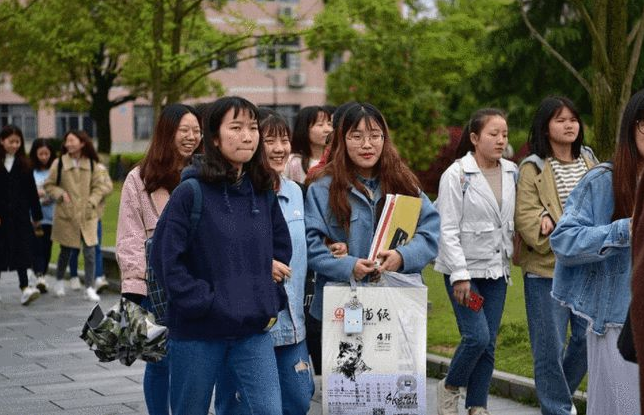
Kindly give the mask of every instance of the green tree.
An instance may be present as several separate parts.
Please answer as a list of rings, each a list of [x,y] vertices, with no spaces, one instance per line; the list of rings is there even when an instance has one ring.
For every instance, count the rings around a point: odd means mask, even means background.
[[[3,63],[3,69],[11,74],[16,92],[25,97],[36,107],[43,102],[71,107],[88,112],[96,124],[100,152],[109,153],[111,148],[110,109],[141,96],[150,99],[157,117],[163,105],[189,98],[222,93],[221,84],[208,75],[224,67],[210,65],[213,61],[224,62],[234,53],[238,61],[255,57],[252,47],[260,40],[298,32],[293,23],[285,20],[276,33],[270,32],[238,14],[232,14],[226,32],[217,29],[206,20],[206,9],[220,10],[225,0],[65,0],[26,2],[16,1],[0,2],[4,24],[0,25],[0,59]]]
[[[14,89],[36,107],[43,103],[62,105],[89,112],[96,125],[100,153],[109,153],[111,142],[109,111],[114,107],[136,98],[136,89],[111,97],[110,90],[119,85],[119,77],[127,48],[127,20],[115,13],[121,3],[117,0],[49,0],[30,3],[14,2],[3,4],[7,18],[0,26],[0,59],[3,63],[3,69],[11,74]]]
[[[219,30],[207,21],[205,11],[209,9],[223,16],[222,8],[227,2],[220,0],[136,0],[141,29],[134,34],[136,38],[135,43],[142,46],[131,52],[129,59],[132,64],[127,67],[124,76],[129,84],[137,85],[144,89],[153,107],[156,119],[163,105],[189,98],[211,95],[221,95],[223,91],[222,84],[209,75],[224,68],[221,64],[212,66],[213,60],[221,63],[233,59],[236,63],[257,57],[255,47],[258,43],[271,41],[284,36],[296,36],[300,33],[295,21],[291,19],[281,19],[281,25],[269,31],[255,21],[229,9],[225,12],[227,17],[225,30]],[[260,10],[264,6],[259,2],[254,2]]]
[[[608,159],[613,151],[625,105],[632,94],[633,84],[639,69],[641,72],[641,51],[644,38],[644,4],[638,1],[620,0],[596,0],[592,1],[572,0],[562,3],[560,9],[553,12],[560,26],[570,22],[574,24],[581,22],[589,37],[590,59],[586,64],[576,65],[568,55],[564,55],[565,45],[559,48],[548,34],[549,25],[543,33],[532,22],[530,13],[544,7],[548,2],[544,0],[518,0],[520,13],[526,26],[532,35],[549,55],[557,60],[576,80],[588,95],[592,108],[595,151],[601,159]]]
[[[508,1],[490,0],[438,1],[440,16],[435,19],[424,18],[421,3],[413,1],[405,2],[405,15],[401,12],[400,2],[393,0],[335,0],[328,2],[323,12],[316,17],[314,26],[307,37],[307,43],[315,53],[342,54],[349,57],[340,67],[329,75],[327,87],[330,101],[337,103],[349,100],[368,101],[380,108],[384,113],[393,132],[398,149],[414,168],[421,169],[427,167],[434,152],[447,139],[441,126],[452,117],[447,112],[445,93],[480,71],[487,56],[479,54],[479,44],[489,31],[495,28],[494,11]]]

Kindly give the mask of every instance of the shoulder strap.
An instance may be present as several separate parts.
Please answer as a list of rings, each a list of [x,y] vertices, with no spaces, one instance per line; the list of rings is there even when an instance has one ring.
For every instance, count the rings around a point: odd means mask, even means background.
[[[471,175],[465,172],[463,164],[462,159],[458,159],[459,167],[459,177],[462,190],[462,194],[465,195],[466,191],[469,186],[470,182],[470,177]]]
[[[193,203],[190,216],[190,221],[189,238],[191,238],[195,233],[202,214],[203,197],[200,185],[195,177],[184,180],[191,186],[193,190]]]
[[[57,171],[57,175],[56,186],[59,187],[61,182],[62,164],[62,155],[63,157],[62,153],[61,155],[58,159]]]
[[[275,199],[276,198],[276,194],[274,190],[268,190],[268,205],[269,211],[272,211],[272,207]]]

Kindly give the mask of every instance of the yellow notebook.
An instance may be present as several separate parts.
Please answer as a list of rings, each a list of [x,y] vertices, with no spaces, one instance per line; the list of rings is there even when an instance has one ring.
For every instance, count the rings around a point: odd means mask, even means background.
[[[413,236],[415,232],[420,214],[421,206],[422,202],[420,198],[403,195],[392,195],[388,194],[385,199],[385,203],[372,243],[368,259],[375,261],[378,253],[385,250],[394,249],[398,246],[406,244]]]

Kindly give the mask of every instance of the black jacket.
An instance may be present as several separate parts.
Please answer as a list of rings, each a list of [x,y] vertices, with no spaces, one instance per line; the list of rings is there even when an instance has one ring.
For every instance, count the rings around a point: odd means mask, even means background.
[[[31,220],[38,221],[42,220],[42,214],[35,182],[32,170],[22,165],[20,160],[17,156],[9,173],[6,169],[2,159],[0,167],[0,271],[32,268],[33,257],[34,231]]]

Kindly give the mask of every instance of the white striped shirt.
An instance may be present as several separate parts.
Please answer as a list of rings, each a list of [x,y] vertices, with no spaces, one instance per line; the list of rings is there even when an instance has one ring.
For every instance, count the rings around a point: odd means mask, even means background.
[[[577,159],[570,162],[564,162],[549,156],[548,160],[551,164],[554,173],[557,191],[563,208],[569,195],[579,181],[588,170],[584,158],[580,155]]]

